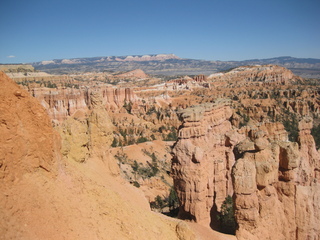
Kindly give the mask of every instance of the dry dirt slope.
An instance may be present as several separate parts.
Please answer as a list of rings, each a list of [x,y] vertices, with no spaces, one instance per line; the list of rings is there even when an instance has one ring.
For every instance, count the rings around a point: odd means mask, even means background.
[[[0,203],[0,239],[92,239],[201,239],[200,235],[214,236],[218,239],[228,239],[230,238],[208,230],[201,230],[177,220],[172,220],[151,212],[146,201],[139,190],[129,185],[119,178],[112,176],[106,163],[97,158],[91,158],[83,164],[71,161],[63,161],[60,152],[60,138],[52,128],[48,117],[45,111],[36,100],[32,98],[9,79],[4,73],[0,72]]]

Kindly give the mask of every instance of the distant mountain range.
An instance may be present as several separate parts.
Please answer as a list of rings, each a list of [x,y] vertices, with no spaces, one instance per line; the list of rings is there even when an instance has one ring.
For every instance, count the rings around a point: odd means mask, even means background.
[[[115,56],[103,57],[64,59],[60,59],[30,63],[36,68],[34,69],[39,70],[54,74],[60,74],[76,72],[103,71],[115,72],[126,71],[137,69],[141,69],[148,74],[157,75],[192,75],[203,74],[207,75],[239,66],[248,65],[258,65],[273,64],[285,67],[291,70],[297,75],[307,78],[320,78],[320,59],[306,58],[294,58],[289,56],[264,59],[255,59],[240,61],[212,61],[180,58],[173,54],[153,54],[151,55]]]

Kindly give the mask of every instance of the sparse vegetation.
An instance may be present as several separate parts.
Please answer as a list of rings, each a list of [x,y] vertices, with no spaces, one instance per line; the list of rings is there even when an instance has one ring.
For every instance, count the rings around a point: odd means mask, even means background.
[[[139,165],[137,161],[136,160],[132,161],[129,161],[127,156],[128,155],[124,154],[117,153],[115,157],[122,163],[124,163],[133,162],[130,164],[134,174],[139,176],[145,179],[145,178],[149,178],[153,177],[157,175],[159,171],[159,169],[157,161],[158,161],[157,158],[154,153],[150,154],[151,153],[147,152],[151,158],[152,159],[151,163],[147,162],[147,166]]]
[[[175,127],[172,126],[170,131],[166,137],[165,136],[164,141],[177,141],[178,137],[177,135],[177,131]]]
[[[51,83],[51,81],[47,81],[49,82],[44,82],[44,86],[50,88],[57,88],[57,85],[55,83]]]
[[[318,126],[314,126],[311,130],[311,133],[314,138],[317,150],[318,149],[320,148],[320,123]]]
[[[126,153],[118,151],[114,157],[120,162],[120,163],[125,164],[129,162],[128,155]]]
[[[237,111],[237,113],[240,117],[241,120],[240,121],[239,128],[246,126],[247,126],[248,122],[250,121],[250,117],[246,114],[239,111]]]

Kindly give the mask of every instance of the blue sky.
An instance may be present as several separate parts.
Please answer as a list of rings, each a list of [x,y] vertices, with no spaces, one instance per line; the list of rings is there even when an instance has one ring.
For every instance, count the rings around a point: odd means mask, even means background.
[[[102,1],[94,0],[87,1],[83,0],[72,1],[68,0],[0,0],[0,63],[23,63],[46,60],[83,57],[110,56],[175,53],[178,57],[211,60],[239,60],[285,56],[312,58],[320,58],[320,0],[272,0],[266,1],[254,0],[199,0],[195,1],[185,0],[106,0]]]

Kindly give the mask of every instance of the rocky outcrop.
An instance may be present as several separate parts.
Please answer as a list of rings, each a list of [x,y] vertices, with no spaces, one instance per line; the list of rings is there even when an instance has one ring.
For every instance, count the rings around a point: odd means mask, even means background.
[[[216,225],[216,220],[215,215],[220,209],[222,203],[226,196],[233,193],[230,171],[234,163],[233,147],[241,138],[240,134],[233,131],[229,120],[232,114],[232,110],[226,101],[221,101],[213,104],[209,103],[196,106],[182,110],[179,113],[183,123],[179,131],[178,140],[174,146],[173,150],[172,173],[174,181],[174,185],[180,201],[179,217],[185,219],[190,219],[205,225]]]
[[[233,187],[234,185],[235,215],[239,227],[236,234],[239,239],[302,239],[317,239],[320,235],[319,209],[318,202],[320,195],[319,167],[320,159],[319,153],[316,151],[314,141],[310,133],[312,123],[312,119],[305,119],[299,123],[299,139],[298,143],[288,142],[286,136],[282,134],[275,134],[279,137],[273,137],[273,132],[270,126],[275,124],[271,123],[262,125],[251,129],[248,135],[249,139],[244,142],[239,143],[236,147],[237,152],[242,154],[236,155],[237,159],[232,169]],[[242,148],[244,144],[251,146],[246,149]]]

